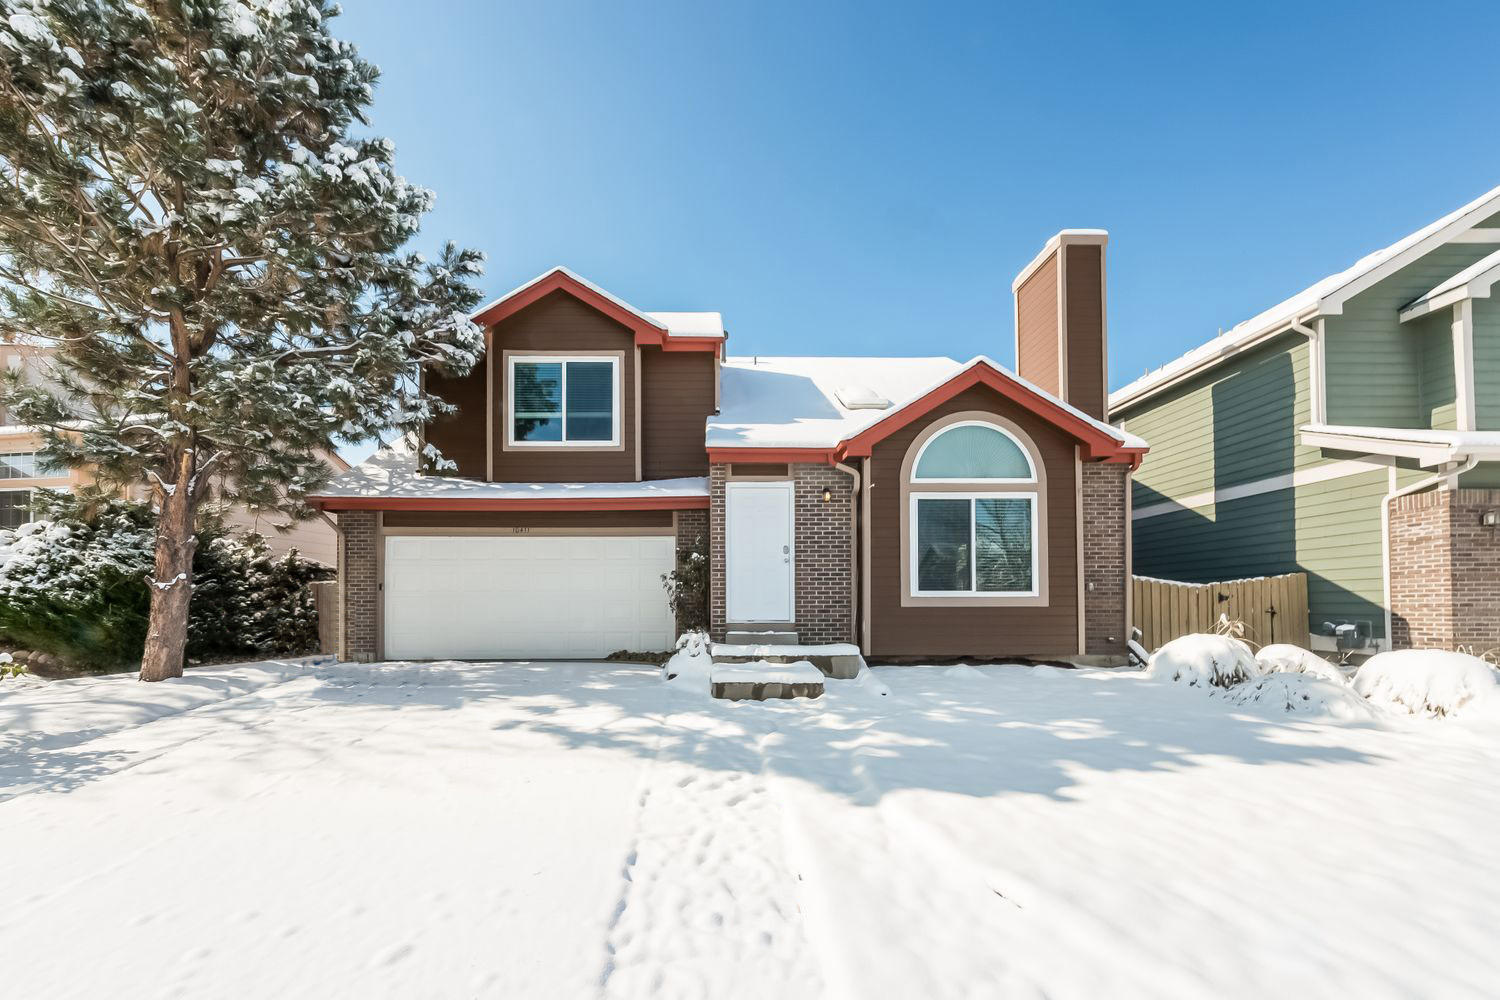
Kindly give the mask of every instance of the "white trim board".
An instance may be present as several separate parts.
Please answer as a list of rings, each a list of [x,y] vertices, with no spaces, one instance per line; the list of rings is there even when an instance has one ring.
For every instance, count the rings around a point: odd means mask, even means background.
[[[1176,500],[1153,504],[1133,510],[1131,514],[1132,522],[1269,493],[1331,481],[1386,468],[1388,463],[1368,460],[1341,460],[1285,474],[1214,490],[1205,491]]]

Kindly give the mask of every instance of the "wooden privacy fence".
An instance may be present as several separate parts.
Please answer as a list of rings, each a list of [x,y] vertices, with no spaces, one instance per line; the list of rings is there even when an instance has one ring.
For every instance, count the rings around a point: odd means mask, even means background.
[[[1244,637],[1257,647],[1274,643],[1292,643],[1306,648],[1309,644],[1309,618],[1306,573],[1289,574],[1204,584],[1183,583],[1136,576],[1132,578],[1134,626],[1142,631],[1141,644],[1152,652],[1165,643],[1182,635],[1211,632],[1222,615],[1245,624]]]
[[[338,621],[338,584],[336,580],[315,582],[308,585],[312,588],[317,615],[320,653],[329,654],[336,652],[336,641]]]

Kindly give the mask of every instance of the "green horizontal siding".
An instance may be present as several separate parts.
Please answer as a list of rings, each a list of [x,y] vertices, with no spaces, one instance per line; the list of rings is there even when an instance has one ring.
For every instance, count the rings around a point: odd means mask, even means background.
[[[1500,462],[1481,463],[1472,470],[1459,477],[1459,484],[1461,488],[1474,489],[1500,489]]]
[[[1310,420],[1307,341],[1291,333],[1239,357],[1204,375],[1138,406],[1122,410],[1124,428],[1145,438],[1152,447],[1135,477],[1134,503],[1139,507],[1168,498],[1179,498],[1283,474],[1321,461],[1319,450],[1298,445],[1296,428]]]
[[[1456,389],[1451,310],[1446,309],[1408,324],[1409,334],[1420,343],[1419,367],[1422,425],[1437,429],[1453,429],[1457,427],[1456,404]]]
[[[1480,430],[1500,430],[1500,299],[1474,299],[1474,331],[1473,336],[1476,426]]]
[[[1346,302],[1341,315],[1325,317],[1325,351],[1328,416],[1330,423],[1372,426],[1425,427],[1419,381],[1414,375],[1420,367],[1421,343],[1409,324],[1400,324],[1399,310],[1494,249],[1480,244],[1452,244],[1437,248]]]
[[[1334,619],[1368,621],[1376,636],[1384,636],[1381,508],[1388,488],[1388,473],[1383,469],[1302,487],[1278,491],[1134,521],[1134,573],[1196,583],[1290,572],[1308,573],[1310,624],[1315,633],[1323,621]]]

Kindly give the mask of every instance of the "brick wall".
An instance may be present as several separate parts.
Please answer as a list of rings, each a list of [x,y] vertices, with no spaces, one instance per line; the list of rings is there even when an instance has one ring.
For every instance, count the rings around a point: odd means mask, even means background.
[[[1500,490],[1439,490],[1398,498],[1390,506],[1390,552],[1392,637],[1395,648],[1453,648],[1460,645],[1472,646],[1480,653],[1500,645],[1500,529],[1481,525],[1485,510],[1500,510]]]
[[[1129,488],[1129,465],[1094,463],[1083,464],[1081,482],[1084,525],[1083,546],[1085,589],[1085,652],[1090,655],[1124,654],[1127,637],[1126,606],[1127,569],[1126,564],[1126,492]]]
[[[379,598],[377,563],[377,513],[369,511],[351,511],[338,514],[340,533],[338,548],[338,575],[341,612],[337,642],[337,657],[343,661],[369,662],[375,659],[377,644],[377,610]]]
[[[679,565],[700,540],[706,552],[709,539],[708,529],[709,521],[709,510],[681,510],[676,512],[676,551]],[[679,635],[688,629],[689,623],[679,611],[676,626]]]
[[[826,465],[798,464],[790,467],[794,485],[794,540],[796,564],[795,621],[790,624],[804,643],[852,642],[853,592],[852,481],[848,475]],[[714,639],[723,641],[727,627],[725,596],[725,520],[728,465],[714,464],[710,471],[711,507],[709,513],[711,544],[711,632]],[[833,498],[824,504],[821,493],[827,487]]]

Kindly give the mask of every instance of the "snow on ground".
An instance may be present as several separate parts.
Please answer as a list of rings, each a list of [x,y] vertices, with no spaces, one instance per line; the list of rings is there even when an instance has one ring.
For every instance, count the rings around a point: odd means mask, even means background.
[[[7,996],[994,997],[1486,997],[1500,974],[1491,931],[1500,919],[1500,855],[1491,848],[1500,802],[1500,729],[1382,712],[1360,726],[1325,723],[1125,671],[1008,668],[877,668],[813,701],[719,703],[647,666],[575,664],[272,665],[196,670],[186,679],[146,687],[124,677],[0,688],[0,963]]]

